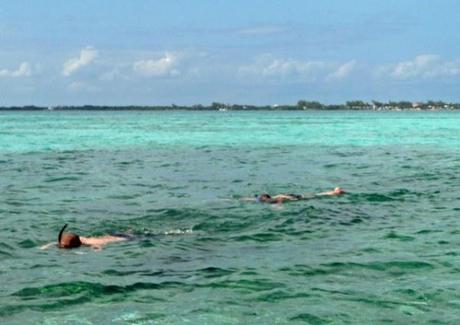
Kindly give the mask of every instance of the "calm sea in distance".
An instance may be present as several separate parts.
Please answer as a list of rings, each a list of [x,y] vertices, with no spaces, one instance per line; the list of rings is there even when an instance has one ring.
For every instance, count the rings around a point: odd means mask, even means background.
[[[1,112],[0,120],[0,324],[11,324],[375,324],[386,323],[409,324],[459,324],[460,314],[460,112],[439,111],[435,112],[261,112]],[[64,223],[69,223],[69,230],[85,236],[119,232],[135,234],[136,240],[110,244],[100,251],[84,248],[63,251],[55,247],[41,251],[40,246],[56,240],[58,232]],[[341,197],[324,197],[278,205],[242,202],[241,198],[260,193],[311,193],[329,190],[337,185],[349,192]]]

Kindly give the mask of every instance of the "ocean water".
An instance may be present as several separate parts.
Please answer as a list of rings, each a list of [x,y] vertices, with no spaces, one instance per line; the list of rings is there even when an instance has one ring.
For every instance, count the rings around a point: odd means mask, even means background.
[[[0,324],[386,324],[459,324],[460,315],[460,112],[312,112],[0,112]],[[100,251],[83,248],[73,250],[39,249],[42,245],[56,240],[57,233],[65,222],[71,230],[85,236],[122,232],[136,234],[136,240],[110,244]],[[349,193],[339,197],[325,197],[279,205],[268,205],[242,202],[241,198],[260,193],[313,193],[331,189],[342,186]]]

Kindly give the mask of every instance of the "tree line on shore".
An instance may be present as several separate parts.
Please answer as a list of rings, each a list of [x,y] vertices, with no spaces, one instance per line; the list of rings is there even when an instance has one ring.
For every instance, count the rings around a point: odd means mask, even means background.
[[[431,100],[424,102],[398,101],[381,102],[374,100],[370,102],[359,100],[348,101],[344,104],[325,104],[315,101],[299,100],[295,105],[253,105],[231,104],[214,102],[210,105],[190,105],[192,106],[170,104],[172,105],[165,105],[137,106],[136,105],[122,106],[89,105],[75,106],[52,106],[48,107],[31,105],[25,106],[8,106],[0,107],[0,111],[44,111],[48,110],[65,111],[74,111],[78,110],[91,111],[109,111],[113,110],[126,111],[155,111],[176,110],[199,111],[238,111],[275,110],[286,111],[309,110],[439,110],[443,109],[450,110],[460,109],[460,103],[448,103],[441,101],[435,101]]]

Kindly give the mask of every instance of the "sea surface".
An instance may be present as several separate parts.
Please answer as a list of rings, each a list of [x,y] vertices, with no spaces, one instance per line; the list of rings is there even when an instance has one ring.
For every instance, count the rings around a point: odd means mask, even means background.
[[[460,112],[267,112],[0,112],[0,324],[410,324],[460,324]],[[69,230],[85,236],[109,234],[119,232],[133,234],[136,240],[109,244],[100,251],[84,248],[64,250],[53,247],[43,251],[40,246],[56,240],[58,232],[65,222],[69,224]],[[338,197],[324,197],[278,205],[245,202],[241,199],[259,193],[316,193],[337,187],[342,186],[348,193]]]

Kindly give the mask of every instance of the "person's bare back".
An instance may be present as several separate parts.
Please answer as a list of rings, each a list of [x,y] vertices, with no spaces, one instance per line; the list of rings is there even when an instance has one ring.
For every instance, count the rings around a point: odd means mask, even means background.
[[[80,240],[82,244],[82,245],[89,246],[95,248],[99,248],[109,243],[122,241],[126,241],[127,239],[128,238],[109,235],[104,235],[106,236],[92,237],[86,237],[80,236]]]

